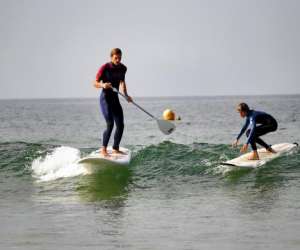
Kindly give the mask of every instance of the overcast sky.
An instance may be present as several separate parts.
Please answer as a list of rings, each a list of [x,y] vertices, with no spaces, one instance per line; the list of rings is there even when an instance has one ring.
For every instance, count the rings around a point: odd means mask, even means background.
[[[300,0],[196,0],[192,1],[158,0],[145,1],[141,0],[79,0],[0,0],[0,98],[87,97],[97,97],[97,91],[91,85],[100,66],[109,60],[110,48],[119,47],[123,50],[123,62],[128,68],[126,76],[129,92],[133,96],[174,96],[199,95],[300,94]]]

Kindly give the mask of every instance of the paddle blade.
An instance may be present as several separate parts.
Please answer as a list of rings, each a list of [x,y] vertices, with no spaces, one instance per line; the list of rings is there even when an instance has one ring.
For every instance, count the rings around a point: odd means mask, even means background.
[[[174,124],[168,121],[162,120],[157,120],[157,123],[159,128],[162,132],[163,133],[167,135],[171,134],[175,129],[176,128]]]

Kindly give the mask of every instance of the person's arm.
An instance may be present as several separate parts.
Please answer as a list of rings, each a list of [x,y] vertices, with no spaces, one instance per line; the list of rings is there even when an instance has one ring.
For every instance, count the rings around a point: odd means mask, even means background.
[[[235,140],[232,144],[232,147],[237,147],[237,146],[239,142],[240,137],[242,136],[249,125],[249,120],[247,117],[247,119],[239,134]]]
[[[120,84],[120,89],[122,93],[126,96],[128,96],[127,89],[127,87],[125,81],[121,81]]]
[[[253,139],[256,126],[256,124],[255,117],[252,117],[249,123],[250,123],[250,133],[249,133],[247,142],[243,145],[240,151],[241,153],[245,153],[247,151],[248,147],[249,144],[253,142],[252,141]]]
[[[128,95],[127,91],[127,87],[125,81],[121,81],[120,84],[120,89],[122,93],[126,96],[128,102],[132,102],[134,100]]]
[[[108,83],[105,83],[101,80],[100,82],[96,80],[95,80],[92,82],[95,88],[100,88],[107,89],[112,88],[112,87],[111,83],[107,82]]]
[[[239,134],[236,139],[238,141],[240,138],[244,133],[249,125],[249,120],[247,117],[247,119]]]
[[[250,131],[247,142],[246,143],[246,144],[250,144],[253,140],[255,130],[256,126],[256,122],[255,117],[252,117],[252,120],[250,122]]]
[[[134,100],[128,95],[127,88],[125,81],[125,76],[127,71],[127,67],[124,65],[123,64],[124,69],[123,74],[123,76],[120,82],[119,90],[126,96],[128,102],[132,102]]]
[[[104,66],[101,66],[97,73],[96,78],[97,79],[92,82],[94,87],[96,88],[100,88],[107,89],[112,88],[112,86],[110,82],[103,82],[103,74],[106,68],[106,64],[102,65]]]

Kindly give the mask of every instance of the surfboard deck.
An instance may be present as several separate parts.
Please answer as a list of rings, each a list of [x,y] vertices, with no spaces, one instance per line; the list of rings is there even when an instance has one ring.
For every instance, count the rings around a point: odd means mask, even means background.
[[[221,165],[237,167],[244,168],[256,168],[261,166],[281,156],[290,152],[292,152],[297,148],[298,144],[296,143],[279,143],[281,144],[276,144],[272,145],[272,147],[276,152],[277,153],[273,153],[267,152],[265,148],[258,149],[258,153],[260,158],[259,160],[247,160],[250,156],[251,152],[247,153],[244,154],[236,158],[221,163]]]
[[[113,154],[112,151],[113,151],[112,147],[107,147],[107,151],[109,155],[108,157],[105,157],[101,155],[99,150],[94,151],[85,157],[82,158],[76,163],[80,164],[84,164],[84,165],[89,171],[90,172],[94,172],[98,169],[105,166],[125,166],[129,165],[131,158],[131,152],[130,150],[126,148],[120,147],[120,151],[124,152],[125,154],[126,155],[117,154]]]

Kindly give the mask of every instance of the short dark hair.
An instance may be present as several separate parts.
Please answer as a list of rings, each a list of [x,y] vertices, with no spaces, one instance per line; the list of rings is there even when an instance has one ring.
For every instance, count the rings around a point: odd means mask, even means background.
[[[238,105],[238,109],[241,111],[248,113],[250,109],[248,105],[245,103],[241,103]]]
[[[122,55],[122,52],[120,48],[113,48],[111,51],[110,56],[112,57],[114,55]]]

